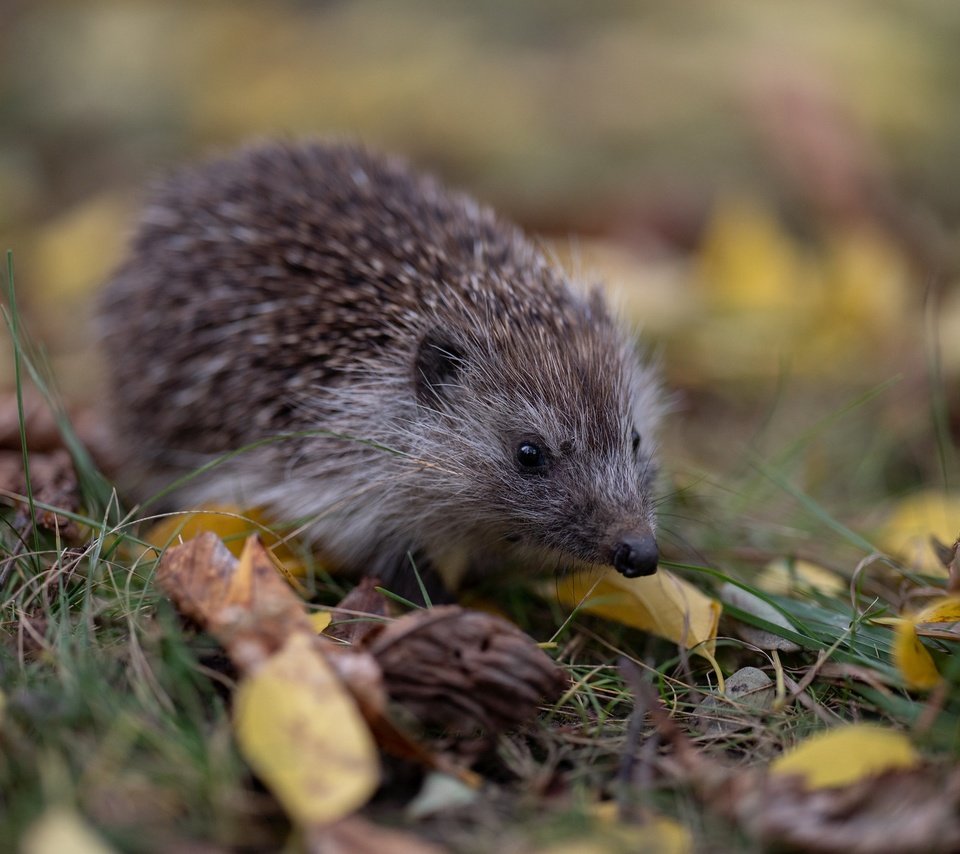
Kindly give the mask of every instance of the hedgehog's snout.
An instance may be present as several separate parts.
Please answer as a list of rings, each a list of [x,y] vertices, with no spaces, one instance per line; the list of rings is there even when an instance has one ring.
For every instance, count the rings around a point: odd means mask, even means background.
[[[652,532],[638,534],[634,533],[622,536],[614,546],[612,552],[612,563],[615,569],[625,577],[632,578],[651,575],[655,573],[658,566],[659,552],[656,540]]]

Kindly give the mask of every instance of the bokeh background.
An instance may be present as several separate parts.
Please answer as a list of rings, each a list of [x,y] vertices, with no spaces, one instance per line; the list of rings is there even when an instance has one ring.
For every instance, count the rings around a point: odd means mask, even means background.
[[[734,526],[746,525],[745,544],[788,535],[818,547],[817,532],[793,525],[788,509],[802,492],[844,521],[868,520],[884,499],[921,487],[949,485],[955,473],[952,448],[960,428],[960,293],[957,280],[960,204],[960,4],[938,0],[603,2],[306,2],[154,0],[8,0],[0,5],[0,246],[14,250],[17,292],[32,337],[45,345],[66,398],[90,405],[97,401],[96,334],[89,321],[92,296],[120,256],[146,182],[173,165],[262,136],[346,135],[400,153],[480,197],[540,236],[577,277],[606,280],[625,313],[660,356],[677,404],[665,441],[677,517],[678,541],[708,549],[711,531],[722,531],[729,548]],[[9,383],[8,346],[0,364]]]

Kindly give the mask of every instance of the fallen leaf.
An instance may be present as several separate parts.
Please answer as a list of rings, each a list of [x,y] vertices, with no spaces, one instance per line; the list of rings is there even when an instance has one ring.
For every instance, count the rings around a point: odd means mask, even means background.
[[[221,539],[232,554],[239,557],[249,536],[257,535],[283,571],[294,577],[303,577],[306,572],[302,561],[286,542],[270,529],[270,520],[258,509],[245,509],[236,505],[225,504],[221,505],[208,505],[196,511],[170,514],[156,523],[145,535],[145,541],[161,550],[173,543],[191,540],[206,532],[215,534]]]
[[[31,263],[35,281],[43,284],[36,292],[49,306],[87,295],[95,286],[104,280],[120,258],[124,243],[125,223],[129,222],[131,212],[129,204],[119,196],[111,193],[102,193],[91,197],[44,225],[36,234]]]
[[[416,612],[377,628],[370,650],[338,643],[316,632],[302,602],[282,578],[255,536],[249,539],[239,561],[214,534],[207,532],[184,544],[166,549],[157,572],[156,582],[180,610],[209,631],[222,643],[231,659],[242,672],[252,674],[271,660],[271,654],[286,647],[294,635],[304,638],[323,657],[350,692],[382,749],[456,776],[472,786],[478,778],[410,736],[388,716],[385,684],[389,683],[392,699],[423,715],[424,722],[469,719],[472,727],[490,725],[490,736],[535,714],[538,700],[559,692],[566,680],[561,671],[514,625],[481,613],[452,608]],[[464,695],[465,680],[475,679],[479,699]],[[456,661],[461,654],[465,659],[456,666],[436,666]],[[510,685],[511,692],[502,697],[504,684]]]
[[[316,611],[309,614],[309,620],[314,630],[317,634],[321,634],[331,625],[332,619],[332,614],[328,611]]]
[[[873,854],[878,851],[954,852],[960,849],[960,771],[953,762],[935,765],[909,764],[909,745],[900,744],[882,752],[907,760],[883,771],[874,770],[846,785],[812,788],[804,774],[768,772],[755,767],[728,766],[697,748],[668,714],[657,698],[647,708],[662,739],[671,745],[673,761],[667,773],[691,787],[705,807],[736,822],[742,831],[762,844],[763,848],[859,854]],[[813,757],[809,764],[814,775],[823,764],[833,768],[838,762],[831,749],[822,749],[826,757]],[[883,738],[867,738],[855,750],[873,750]],[[819,736],[798,747],[811,758],[810,747]],[[855,741],[842,735],[843,729],[870,727],[860,725],[842,728],[839,740]]]
[[[26,831],[21,841],[19,851],[23,854],[112,854],[113,849],[102,840],[76,811],[65,807],[50,807]]]
[[[941,680],[940,674],[929,652],[918,636],[914,622],[910,619],[903,618],[896,621],[894,632],[893,661],[908,687],[918,690],[928,690],[936,686]]]
[[[335,618],[327,634],[351,644],[358,644],[370,633],[379,631],[389,613],[389,601],[377,588],[381,582],[377,578],[367,576],[338,603]]]
[[[742,197],[721,200],[713,216],[700,249],[700,274],[708,294],[720,308],[744,311],[775,310],[780,313],[809,311],[812,295],[811,289],[805,286],[808,274],[805,261],[798,247],[780,226],[772,211],[756,200]]]
[[[249,669],[283,646],[290,635],[297,632],[316,636],[302,602],[278,572],[273,562],[255,537],[248,538],[239,562],[214,533],[206,532],[180,546],[168,548],[161,559],[156,578],[157,584],[177,605],[179,609],[216,636],[239,667]]]
[[[711,598],[689,583],[667,571],[661,570],[652,576],[630,579],[611,569],[603,571],[594,583],[592,576],[568,575],[549,587],[563,604],[652,633],[698,652],[702,652],[712,659],[719,618],[722,608],[719,602]]]
[[[845,786],[867,777],[891,770],[912,768],[919,764],[920,758],[907,737],[899,732],[872,724],[863,723],[839,726],[804,740],[770,764],[769,770],[772,775],[801,775],[807,789],[821,789]]]
[[[928,605],[916,613],[913,618],[913,622],[919,625],[924,624],[955,623],[960,621],[960,596],[948,596],[935,599]]]
[[[788,596],[798,591],[813,591],[825,593],[838,593],[847,589],[847,582],[843,580],[833,571],[812,562],[800,559],[785,559],[781,558],[770,562],[755,579],[756,586],[768,594]]]
[[[637,824],[617,822],[598,822],[588,837],[581,837],[536,848],[532,854],[617,854],[628,851],[642,852],[646,854],[688,854],[694,850],[693,842],[690,832],[680,824],[672,819],[662,816],[651,816],[648,820]]]
[[[328,824],[350,814],[369,799],[379,782],[379,762],[373,737],[357,706],[335,672],[306,636],[294,633],[283,648],[237,686],[234,703],[235,729],[241,752],[295,822],[304,825]]]
[[[931,536],[948,543],[954,542],[960,532],[960,496],[932,490],[915,493],[898,501],[878,534],[878,541],[883,549],[897,556],[910,567],[917,571],[940,577],[946,576],[946,571],[930,542]]]
[[[929,651],[920,639],[921,635],[960,640],[957,630],[960,619],[960,596],[938,597],[925,607],[911,616],[905,616],[886,621],[894,625],[895,638],[893,649],[893,661],[909,687],[918,690],[929,690],[941,682],[941,676]]]
[[[838,352],[850,351],[850,344],[868,344],[872,341],[888,340],[902,330],[903,319],[908,313],[910,275],[906,260],[897,244],[886,235],[870,228],[855,227],[838,230],[827,235],[821,264],[824,298],[820,311],[818,334],[823,334],[825,340],[834,342]]]

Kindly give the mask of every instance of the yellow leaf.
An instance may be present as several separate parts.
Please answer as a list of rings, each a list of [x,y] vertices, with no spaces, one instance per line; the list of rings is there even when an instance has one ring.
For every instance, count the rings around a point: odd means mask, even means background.
[[[945,577],[946,571],[930,545],[931,534],[946,544],[952,544],[960,533],[960,495],[948,494],[931,490],[913,494],[899,501],[879,533],[879,542],[885,550],[899,557],[916,570]]]
[[[915,624],[932,623],[951,623],[960,621],[960,597],[954,596],[949,596],[936,599],[913,616],[912,620]]]
[[[923,626],[943,624],[952,624],[960,622],[960,596],[947,596],[936,599],[911,617],[895,620],[895,638],[893,652],[894,663],[909,687],[918,690],[928,690],[940,683],[941,677],[931,655],[920,639],[919,634],[937,634],[942,637],[943,629],[924,631]]]
[[[911,767],[919,763],[919,757],[908,738],[901,733],[872,724],[852,724],[838,727],[808,738],[770,764],[770,773],[780,775],[802,775],[808,789],[820,789],[844,786],[891,769]]]
[[[787,312],[793,317],[811,303],[811,289],[807,286],[808,266],[799,249],[782,228],[771,211],[753,199],[744,198],[722,200],[711,220],[700,251],[700,272],[709,294],[723,308],[738,310]]]
[[[317,611],[309,613],[309,619],[316,633],[320,634],[325,631],[332,621],[332,614],[328,611]]]
[[[97,836],[81,816],[73,810],[63,807],[51,807],[32,825],[28,828],[21,842],[20,849],[21,854],[101,854],[112,854],[113,849]]]
[[[269,529],[270,521],[259,509],[245,509],[235,505],[224,504],[220,505],[208,505],[197,511],[171,514],[157,522],[148,532],[145,539],[149,543],[161,549],[178,540],[188,541],[205,532],[212,532],[222,539],[234,557],[240,557],[246,540],[251,534],[257,534],[281,570],[290,575],[300,577],[306,575],[303,563],[291,548]]]
[[[44,226],[37,235],[31,266],[36,281],[42,284],[38,294],[51,305],[88,294],[106,278],[121,256],[130,215],[130,206],[114,195],[103,194],[94,197],[61,215]]]
[[[893,649],[893,658],[895,665],[909,687],[919,690],[926,690],[932,688],[940,682],[940,675],[929,652],[918,637],[913,619],[902,619],[896,624]]]
[[[614,807],[610,810],[590,810],[599,818],[589,837],[581,837],[536,849],[536,854],[613,854],[625,851],[637,851],[646,854],[688,854],[694,850],[692,838],[688,830],[676,821],[662,816],[652,816],[641,824],[623,824],[615,819]]]
[[[879,340],[881,336],[902,327],[907,310],[909,277],[906,262],[896,243],[872,229],[852,228],[830,233],[827,238],[822,267],[825,298],[822,308],[823,333],[834,336],[840,341],[866,342]]]
[[[252,767],[284,807],[291,820],[304,825],[326,824],[348,815],[365,803],[377,786],[379,778],[378,756],[373,738],[354,701],[324,658],[314,649],[310,636],[295,634],[264,666],[240,682],[235,695],[235,728],[240,749]]]
[[[569,607],[582,606],[583,610],[657,635],[690,648],[697,646],[711,658],[713,654],[721,604],[687,582],[663,569],[648,577],[627,579],[613,569],[605,570],[595,582],[591,575],[571,574],[560,580],[554,588],[561,603]]]
[[[756,579],[756,585],[766,593],[781,595],[790,595],[798,590],[813,590],[828,593],[837,593],[845,590],[847,585],[836,573],[815,563],[799,559],[787,560],[782,558],[770,562]]]

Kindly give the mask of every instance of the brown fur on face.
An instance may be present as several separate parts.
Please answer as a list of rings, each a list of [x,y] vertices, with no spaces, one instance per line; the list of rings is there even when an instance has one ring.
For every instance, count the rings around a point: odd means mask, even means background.
[[[282,518],[308,518],[311,532],[334,557],[359,570],[415,552],[430,561],[459,550],[522,549],[590,563],[610,563],[619,537],[655,527],[650,491],[660,406],[658,384],[596,294],[582,296],[515,227],[401,163],[349,144],[262,145],[179,173],[158,187],[142,216],[128,259],[105,289],[101,312],[118,426],[142,495],[222,454],[282,434],[301,434],[247,450],[183,488],[180,500],[231,500],[266,507]],[[517,464],[518,445],[525,441],[543,450],[546,465],[534,475]]]

